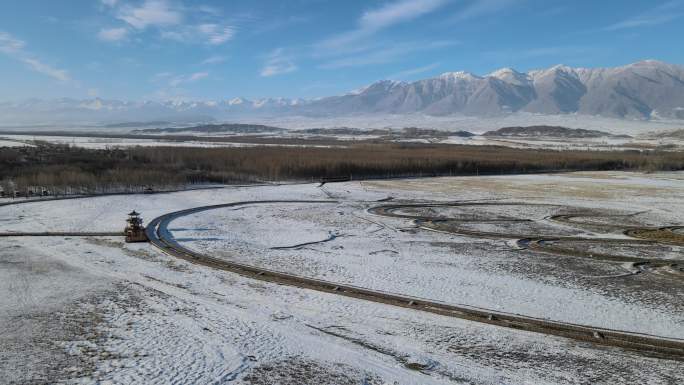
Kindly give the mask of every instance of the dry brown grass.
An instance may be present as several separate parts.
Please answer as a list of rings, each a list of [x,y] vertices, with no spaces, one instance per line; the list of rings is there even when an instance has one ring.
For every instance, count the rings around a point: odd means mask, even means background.
[[[492,146],[477,146],[434,144],[374,144],[362,143],[343,148],[297,147],[215,148],[140,147],[123,150],[91,150],[47,145],[19,150],[0,151],[0,179],[13,180],[16,186],[76,186],[88,189],[109,190],[124,187],[171,185],[212,182],[223,183],[258,181],[309,180],[340,177],[356,179],[465,175],[493,175],[563,171],[592,170],[684,170],[684,153],[627,151],[621,152],[531,150]]]
[[[137,159],[156,164],[171,164],[180,162],[185,166],[192,166],[209,171],[242,173],[272,180],[348,176],[364,178],[432,175],[488,175],[553,171],[582,170],[677,170],[684,169],[684,153],[572,151],[530,150],[490,146],[399,144],[362,144],[344,148],[289,148],[277,147],[273,148],[203,149],[139,148],[131,151]]]
[[[640,229],[636,230],[629,231],[628,235],[638,238],[646,239],[651,240],[662,242],[678,244],[684,244],[684,235],[680,234],[664,229]]]

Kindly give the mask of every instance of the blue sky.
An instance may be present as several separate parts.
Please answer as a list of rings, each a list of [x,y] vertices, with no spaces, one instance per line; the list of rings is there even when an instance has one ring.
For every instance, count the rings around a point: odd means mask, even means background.
[[[617,66],[644,59],[655,59],[684,65],[684,0],[387,0],[383,1],[299,0],[277,1],[159,0],[21,0],[0,3],[0,100],[67,97],[83,98],[94,97],[131,100],[162,99],[222,99],[236,97],[315,97],[343,93],[380,79],[415,80],[450,71],[464,70],[483,75],[504,66],[524,71],[559,64],[588,67]]]

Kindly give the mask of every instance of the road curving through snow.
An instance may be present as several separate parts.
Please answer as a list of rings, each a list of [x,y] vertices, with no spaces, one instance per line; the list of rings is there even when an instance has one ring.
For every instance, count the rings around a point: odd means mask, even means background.
[[[169,255],[192,263],[239,274],[249,278],[375,302],[494,325],[521,330],[564,337],[597,344],[624,348],[659,357],[684,361],[684,339],[668,338],[652,335],[555,321],[458,304],[452,304],[365,288],[295,275],[219,258],[194,251],[180,245],[168,230],[168,224],[180,217],[205,211],[230,207],[239,207],[247,205],[279,205],[309,203],[335,204],[340,202],[332,200],[323,201],[287,200],[263,200],[261,201],[247,201],[205,206],[168,213],[152,220],[147,227],[147,236],[152,244]]]

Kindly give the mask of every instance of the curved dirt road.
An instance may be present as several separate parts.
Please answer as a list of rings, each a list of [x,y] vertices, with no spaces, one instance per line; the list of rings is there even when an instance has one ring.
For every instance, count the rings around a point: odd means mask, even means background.
[[[185,248],[177,243],[167,229],[169,224],[175,219],[183,216],[213,209],[262,204],[312,203],[333,204],[338,201],[324,201],[271,200],[267,201],[249,201],[205,206],[169,213],[152,220],[147,227],[147,235],[151,243],[169,255],[200,265],[232,272],[250,278],[355,298],[484,323],[516,329],[564,337],[598,344],[635,350],[647,355],[679,360],[684,360],[684,339],[665,338],[657,336],[554,321],[463,305],[452,305],[425,299],[367,289],[350,285],[304,277],[213,257]]]

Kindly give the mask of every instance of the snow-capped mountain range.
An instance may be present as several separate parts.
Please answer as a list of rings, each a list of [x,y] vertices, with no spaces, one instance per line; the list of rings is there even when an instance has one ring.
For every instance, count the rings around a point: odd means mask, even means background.
[[[347,114],[356,112],[373,113],[422,113],[441,116],[456,113],[478,116],[489,116],[521,111],[542,114],[577,114],[636,119],[667,118],[684,119],[684,67],[655,61],[644,61],[621,67],[589,69],[585,68],[572,68],[560,65],[547,69],[521,73],[509,68],[501,69],[485,76],[479,76],[466,72],[449,72],[434,78],[410,82],[381,81],[347,95],[322,99],[306,106],[305,110],[311,113],[323,112]]]
[[[32,99],[21,102],[0,103],[0,123],[88,121],[101,122],[158,120],[208,120],[255,116],[347,116],[369,114],[421,114],[437,116],[447,116],[453,114],[488,117],[520,112],[551,115],[574,114],[629,119],[684,119],[684,67],[651,60],[647,60],[620,67],[608,68],[573,68],[561,65],[523,73],[506,67],[481,77],[467,72],[448,72],[437,77],[411,82],[383,80],[346,94],[310,100],[277,98],[251,100],[236,98],[217,101],[156,101],[134,102],[96,99],[86,100],[63,99],[55,100]]]

